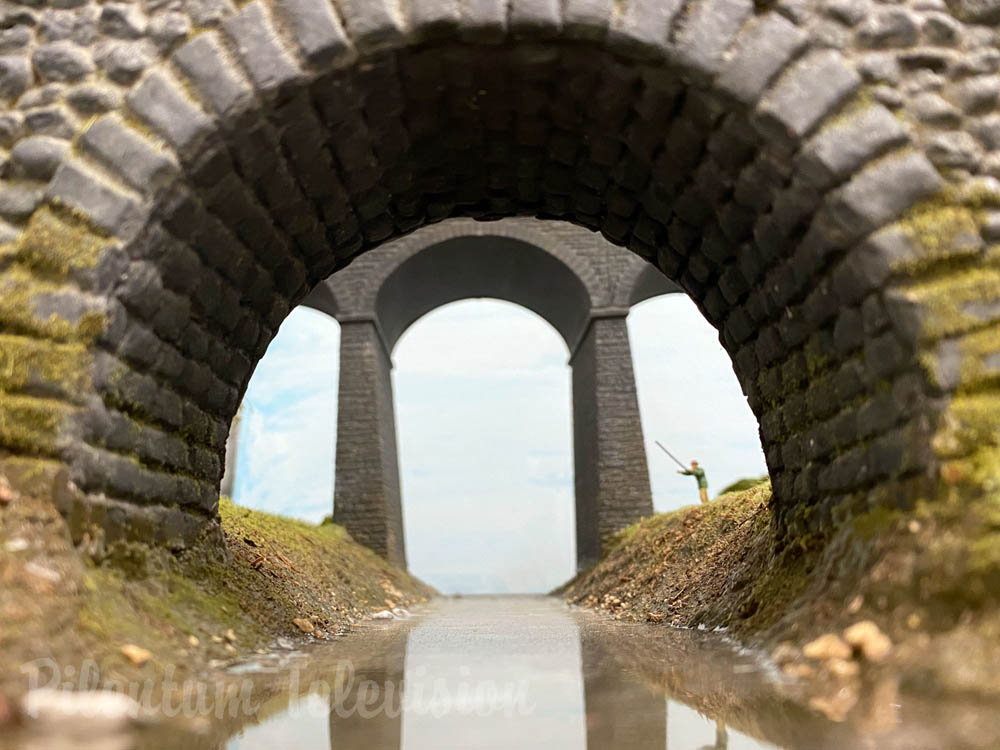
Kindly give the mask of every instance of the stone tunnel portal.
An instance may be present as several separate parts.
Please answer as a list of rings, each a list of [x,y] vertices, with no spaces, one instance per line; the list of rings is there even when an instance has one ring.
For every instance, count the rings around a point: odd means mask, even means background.
[[[10,155],[2,173],[0,303],[5,368],[0,368],[0,467],[16,486],[56,497],[76,539],[96,529],[110,542],[133,539],[177,550],[217,532],[218,486],[227,431],[251,373],[287,312],[329,275],[392,239],[452,217],[538,216],[586,226],[654,264],[692,297],[719,332],[757,419],[774,489],[774,520],[786,529],[830,528],[874,506],[903,507],[938,495],[942,463],[997,452],[1000,273],[992,243],[999,237],[996,14],[988,2],[847,7],[837,3],[755,3],[750,0],[474,0],[255,0],[242,4],[188,4],[186,12],[139,8],[118,19],[92,2],[19,11],[0,68],[0,136]],[[969,497],[986,487],[977,472],[950,473]]]

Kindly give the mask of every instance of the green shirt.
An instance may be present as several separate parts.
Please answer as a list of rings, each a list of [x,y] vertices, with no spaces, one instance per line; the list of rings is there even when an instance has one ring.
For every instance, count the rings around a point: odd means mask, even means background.
[[[706,475],[704,470],[700,467],[693,470],[684,470],[682,474],[696,477],[699,488],[707,488],[708,486]]]

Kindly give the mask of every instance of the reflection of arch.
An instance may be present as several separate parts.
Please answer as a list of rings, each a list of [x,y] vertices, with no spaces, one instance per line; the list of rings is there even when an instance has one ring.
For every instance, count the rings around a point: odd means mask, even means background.
[[[597,269],[587,254],[602,250],[603,240],[588,232],[538,232],[534,222],[504,221],[485,228],[468,224],[430,228],[379,249],[326,284],[339,304],[336,315],[341,324],[341,352],[334,518],[356,538],[396,562],[405,562],[390,356],[401,334],[420,317],[442,305],[465,298],[488,297],[516,303],[538,314],[558,331],[568,347],[573,374],[573,407],[577,556],[581,566],[599,557],[602,540],[618,529],[653,511],[625,317],[629,309],[600,307],[609,299],[614,280],[646,264],[621,250]]]

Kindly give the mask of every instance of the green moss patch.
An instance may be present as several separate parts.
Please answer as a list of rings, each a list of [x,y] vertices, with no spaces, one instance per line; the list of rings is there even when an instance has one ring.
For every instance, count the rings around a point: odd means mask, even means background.
[[[928,311],[923,320],[923,336],[929,339],[953,336],[982,327],[984,323],[1000,317],[1000,297],[996,294],[1000,286],[1000,268],[982,267],[956,271],[922,282],[907,287],[900,292],[906,299]]]
[[[26,396],[9,395],[0,393],[0,446],[16,452],[28,454],[55,454],[60,430],[67,417],[75,412],[74,407],[63,402]]]
[[[71,321],[54,314],[41,318],[36,311],[35,299],[47,295],[59,296],[68,289],[60,283],[46,280],[17,265],[0,275],[0,330],[12,333],[64,342],[72,341],[90,343],[101,333],[106,323],[105,316],[98,312],[83,313],[78,320]]]
[[[89,373],[92,359],[86,345],[79,343],[58,343],[28,337],[0,334],[0,391],[16,392],[31,384],[43,384],[47,389],[55,390],[69,399],[78,397],[90,383]]]
[[[972,255],[981,247],[978,222],[974,211],[964,206],[938,202],[932,202],[916,205],[899,224],[904,232],[921,251],[920,255],[894,268],[896,272],[918,273],[926,270],[943,260]]]
[[[33,214],[28,225],[13,244],[13,251],[18,262],[31,269],[42,274],[64,277],[72,271],[93,268],[97,263],[101,254],[110,246],[110,241],[93,230],[81,220],[64,212],[57,213],[50,207],[43,207]]]

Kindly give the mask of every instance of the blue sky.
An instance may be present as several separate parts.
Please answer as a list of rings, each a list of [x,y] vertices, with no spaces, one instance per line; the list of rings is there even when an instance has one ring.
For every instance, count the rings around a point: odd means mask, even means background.
[[[422,318],[403,335],[393,353],[397,427],[407,550],[411,571],[444,592],[531,592],[551,590],[575,571],[570,373],[565,342],[545,321],[523,308],[495,300],[468,300],[441,307]],[[661,512],[698,501],[693,479],[676,475],[676,468],[652,443],[658,438],[685,461],[697,457],[707,470],[712,493],[735,479],[766,473],[755,422],[714,330],[685,296],[672,294],[636,305],[628,319],[655,506]],[[288,317],[253,376],[245,399],[235,491],[239,504],[314,521],[332,512],[339,325],[322,313],[298,308]]]

